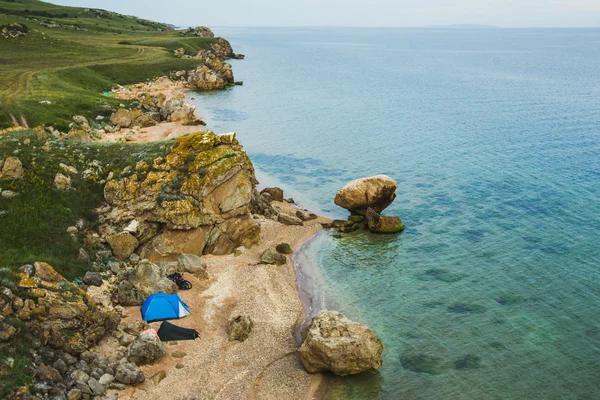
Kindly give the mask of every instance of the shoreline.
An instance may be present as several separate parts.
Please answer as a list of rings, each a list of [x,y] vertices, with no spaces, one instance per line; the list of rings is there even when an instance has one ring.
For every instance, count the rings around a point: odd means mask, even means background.
[[[201,398],[229,398],[232,394],[240,398],[273,399],[299,398],[320,399],[324,397],[327,385],[325,374],[308,374],[304,369],[297,354],[301,329],[311,320],[314,303],[305,277],[310,276],[297,258],[323,228],[320,224],[331,220],[320,216],[315,220],[304,222],[304,226],[288,226],[263,217],[255,218],[262,228],[259,246],[243,250],[241,256],[202,256],[208,263],[209,282],[192,279],[194,290],[179,293],[195,315],[176,322],[185,327],[200,327],[201,337],[197,341],[167,346],[168,356],[156,364],[142,367],[148,379],[145,383],[122,392],[119,398],[132,399],[142,397],[183,399],[192,394],[199,395],[193,383],[182,384],[185,380],[198,375],[198,369],[203,369],[214,357],[219,360],[216,373],[205,375]],[[149,128],[125,129],[105,135],[101,141],[151,142],[170,139],[207,128],[201,126],[185,126],[180,123],[163,123]],[[119,98],[137,98],[143,93],[164,94],[169,98],[184,94],[189,105],[189,94],[193,91],[167,78],[158,78],[153,81],[120,88],[115,94]],[[255,323],[255,329],[248,340],[242,343],[227,342],[225,330],[228,314],[237,308],[251,314]],[[281,242],[288,242],[294,251],[284,266],[258,264],[262,251]],[[255,268],[254,273],[270,275],[266,281],[259,284],[242,269],[249,266]],[[140,319],[139,308],[129,307],[124,318],[128,323]],[[301,208],[283,201],[277,207],[292,214]],[[152,377],[164,370],[168,376],[157,385],[152,384]],[[269,337],[256,340],[255,336],[263,334],[262,329],[276,331]],[[180,359],[174,359],[171,354],[182,350],[190,355]],[[270,313],[262,321],[259,308],[270,309]],[[249,366],[249,357],[264,361],[259,365]],[[229,363],[226,359],[235,353],[236,363]],[[273,354],[265,356],[265,346],[271,347]],[[236,373],[224,383],[221,375],[230,375]],[[188,362],[196,365],[188,370]],[[181,392],[186,386],[191,392]],[[160,324],[151,324],[156,330]],[[225,365],[227,372],[219,371]],[[268,304],[257,305],[259,300]],[[231,388],[236,387],[231,393],[226,394]],[[246,347],[246,352],[237,350]],[[260,299],[266,295],[268,300]]]

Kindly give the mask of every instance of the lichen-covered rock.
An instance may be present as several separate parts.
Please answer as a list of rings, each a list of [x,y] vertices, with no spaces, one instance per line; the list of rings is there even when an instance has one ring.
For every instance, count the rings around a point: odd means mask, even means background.
[[[376,212],[373,208],[368,208],[366,214],[367,226],[371,232],[376,233],[398,233],[404,231],[404,225],[399,217],[391,216],[382,216]]]
[[[57,189],[64,191],[70,190],[72,181],[71,178],[60,173],[57,173],[54,180],[54,184]]]
[[[252,331],[253,327],[253,323],[249,316],[243,315],[235,315],[229,320],[227,329],[227,333],[230,341],[238,341],[242,342],[246,340],[249,336]]]
[[[79,354],[94,344],[108,331],[113,328],[113,324],[108,323],[109,315],[100,310],[87,294],[76,285],[67,281],[48,264],[36,261],[33,268],[27,268],[28,273],[20,273],[20,290],[26,293],[24,300],[16,296],[13,301],[13,306],[9,311],[9,315],[20,320],[27,326],[27,330],[42,344],[74,354]],[[4,291],[0,296],[0,300],[8,292]]]
[[[4,160],[0,160],[0,180],[7,180],[18,179],[22,177],[24,173],[24,170],[21,162],[19,158],[13,157],[9,157]]]
[[[118,234],[109,236],[106,239],[108,243],[111,247],[113,253],[118,259],[123,260],[127,259],[135,250],[138,247],[139,243],[138,239],[129,233],[123,232]]]
[[[119,365],[116,370],[115,379],[118,382],[129,385],[135,385],[144,382],[145,378],[144,374],[138,366],[134,363],[129,362],[124,364]]]
[[[371,177],[358,179],[350,182],[337,192],[335,199],[335,204],[350,211],[354,214],[365,215],[368,208],[371,207],[379,214],[392,203],[396,196],[395,192],[398,186],[395,180],[385,175],[378,175]]]
[[[175,261],[181,253],[197,255],[202,255],[205,249],[209,234],[213,227],[208,226],[189,230],[166,230],[144,245],[141,251],[140,256],[154,262],[165,261]]]
[[[338,312],[328,311],[321,311],[302,332],[302,342],[299,352],[303,364],[308,372],[313,373],[324,371],[330,371],[337,375],[344,376],[378,369],[382,364],[381,356],[383,351],[383,345],[380,339],[366,326],[350,320]]]
[[[284,265],[287,263],[287,257],[284,255],[273,249],[267,249],[262,253],[261,258],[261,263],[265,264]]]
[[[187,79],[187,86],[192,89],[200,91],[209,91],[222,89],[234,84],[234,78],[231,65],[222,61],[218,56],[210,53],[203,54],[202,52],[196,57],[204,59],[204,63],[194,70],[188,72]]]
[[[120,282],[118,288],[118,296],[120,301],[123,300],[129,305],[141,305],[144,299],[152,294],[161,292],[169,294],[176,293],[178,289],[177,285],[166,277],[166,269],[147,260],[142,260],[136,267],[123,271],[118,274],[118,278]],[[126,281],[132,286],[122,282]]]
[[[155,363],[164,357],[166,353],[166,347],[155,332],[151,331],[144,331],[131,344],[128,351],[128,360],[138,365],[149,364]]]

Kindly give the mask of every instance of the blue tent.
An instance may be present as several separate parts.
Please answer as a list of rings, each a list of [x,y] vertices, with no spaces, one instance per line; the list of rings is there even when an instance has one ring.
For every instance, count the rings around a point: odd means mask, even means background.
[[[142,319],[147,322],[151,322],[172,319],[177,319],[182,318],[190,314],[189,308],[180,298],[177,294],[156,293],[151,295],[146,299],[141,307]]]

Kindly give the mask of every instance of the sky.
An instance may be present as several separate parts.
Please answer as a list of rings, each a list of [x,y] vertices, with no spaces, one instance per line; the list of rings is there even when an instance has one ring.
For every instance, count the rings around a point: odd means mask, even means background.
[[[600,27],[600,0],[292,0],[149,0],[46,0],[52,3],[75,6],[99,8],[184,27],[201,25],[214,26],[324,26],[413,27],[436,25],[469,24],[478,24],[508,27]]]

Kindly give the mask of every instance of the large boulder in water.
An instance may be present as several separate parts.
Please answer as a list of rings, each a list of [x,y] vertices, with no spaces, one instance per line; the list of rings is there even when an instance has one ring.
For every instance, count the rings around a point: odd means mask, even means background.
[[[302,343],[299,351],[302,363],[308,372],[313,373],[324,371],[330,371],[337,375],[344,376],[378,369],[382,364],[381,356],[383,351],[383,345],[380,339],[366,326],[350,320],[340,313],[332,311],[321,311],[302,332]]]
[[[379,214],[392,203],[396,197],[395,192],[398,186],[397,182],[389,176],[383,175],[376,176],[358,179],[350,182],[337,192],[335,199],[335,204],[350,211],[354,214],[365,215],[368,208],[371,207]]]

